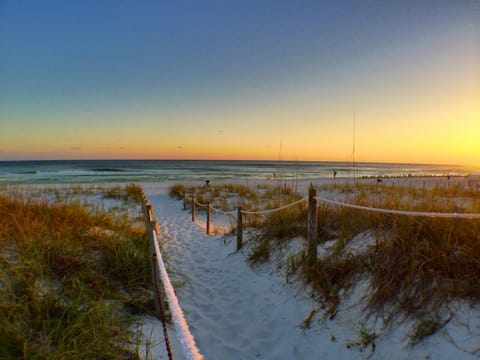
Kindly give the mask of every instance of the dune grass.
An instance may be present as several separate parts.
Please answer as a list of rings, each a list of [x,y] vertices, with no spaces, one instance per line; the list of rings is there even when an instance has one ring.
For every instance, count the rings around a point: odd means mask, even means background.
[[[476,220],[420,217],[380,214],[319,204],[319,243],[334,242],[331,250],[324,256],[319,257],[314,265],[308,265],[305,260],[298,265],[302,270],[302,278],[312,286],[328,306],[327,313],[333,317],[340,302],[340,294],[351,288],[362,278],[368,279],[370,289],[367,312],[385,315],[385,324],[400,317],[417,319],[417,330],[412,335],[417,341],[433,333],[450,319],[445,314],[449,301],[461,299],[476,302],[480,301],[480,287],[477,280],[480,270],[480,221]],[[479,212],[480,194],[465,191],[461,185],[453,185],[446,188],[438,187],[366,184],[343,186],[335,185],[329,190],[343,196],[343,201],[371,207],[417,211],[421,212],[474,213]],[[356,251],[348,245],[365,233],[368,244],[362,251]],[[427,323],[428,327],[421,325]]]
[[[383,315],[386,327],[400,317],[418,319],[412,333],[412,344],[433,333],[450,319],[445,314],[449,302],[457,299],[480,302],[480,286],[477,279],[480,274],[480,221],[475,220],[417,217],[382,214],[326,205],[320,202],[318,209],[318,244],[328,244],[327,249],[317,259],[314,264],[309,263],[305,251],[289,256],[284,263],[288,278],[297,273],[324,307],[326,316],[334,317],[344,297],[361,281],[366,281],[370,290],[367,299],[367,313]],[[413,183],[380,183],[376,182],[336,183],[320,186],[319,193],[328,195],[341,201],[371,207],[422,212],[466,213],[480,213],[480,193],[466,190],[462,182],[426,183],[419,180]],[[272,252],[277,250],[296,237],[307,237],[307,211],[304,203],[272,214],[246,216],[245,226],[257,229],[250,233],[250,251],[247,257],[252,264],[268,261]],[[302,196],[288,193],[282,188],[270,188],[263,186],[247,189],[233,188],[227,192],[217,191],[218,197],[208,200],[228,202],[228,209],[242,203],[242,208],[254,210],[273,208],[293,202]],[[207,187],[182,189],[205,197],[213,191]],[[287,194],[281,201],[276,201],[275,192]],[[360,241],[363,245],[360,250],[353,245]],[[248,195],[257,191],[257,196]]]
[[[194,197],[198,203],[205,204],[208,202],[214,207],[226,211],[230,211],[235,210],[239,207],[246,211],[254,211],[268,209],[272,209],[297,200],[302,196],[292,191],[291,187],[281,186],[275,186],[263,185],[251,186],[239,184],[216,184],[196,186],[192,185],[188,186],[183,184],[175,184],[169,188],[169,196],[181,201],[186,194],[188,200]],[[202,211],[203,207],[199,207],[198,211]],[[190,205],[189,200],[186,205]]]
[[[144,228],[124,214],[118,217],[100,209],[94,205],[86,206],[78,200],[62,201],[46,196],[27,195],[18,192],[0,196],[0,296],[0,358],[71,359],[99,358],[106,359],[132,359],[140,357],[137,351],[139,337],[132,333],[131,326],[135,319],[132,314],[153,312],[148,249],[148,242]],[[132,187],[123,189],[122,199],[132,199]],[[82,193],[77,189],[76,194]]]
[[[257,228],[256,237],[252,244],[248,255],[248,259],[252,265],[269,260],[270,254],[275,248],[279,248],[285,245],[293,238],[299,236],[306,238],[307,232],[307,210],[305,202],[301,204],[272,213],[265,215],[248,215],[246,225]]]
[[[126,186],[122,186],[118,185],[105,188],[100,187],[105,198],[121,200],[128,204],[140,204],[142,200],[142,189],[139,185],[135,184],[127,184]]]

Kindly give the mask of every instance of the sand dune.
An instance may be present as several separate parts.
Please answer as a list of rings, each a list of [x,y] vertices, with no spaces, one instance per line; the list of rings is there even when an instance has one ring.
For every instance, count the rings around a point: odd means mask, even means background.
[[[218,235],[206,236],[200,223],[192,223],[190,213],[182,210],[182,203],[168,198],[166,185],[148,184],[145,191],[155,209],[155,216],[160,224],[160,237],[164,242],[172,281],[176,285],[176,292],[198,347],[206,359],[364,359],[410,359],[414,358],[447,359],[468,359],[477,357],[478,339],[480,331],[480,313],[478,308],[470,308],[465,302],[452,304],[453,316],[446,326],[414,347],[409,346],[408,334],[412,325],[412,321],[405,321],[390,331],[382,331],[380,321],[366,318],[363,309],[362,297],[368,290],[367,283],[360,281],[349,298],[343,302],[337,316],[332,320],[313,321],[309,329],[303,329],[301,325],[310,312],[319,308],[299,283],[287,284],[282,272],[275,269],[275,262],[252,269],[246,261],[246,250],[235,253],[235,237]],[[378,333],[375,351],[369,348],[360,351],[360,347],[347,345],[355,344],[359,337],[361,324],[366,324]],[[160,325],[151,320],[159,344],[153,348],[155,356],[161,358],[164,354]],[[177,358],[181,358],[182,349],[173,341]],[[176,330],[171,328],[173,338]]]

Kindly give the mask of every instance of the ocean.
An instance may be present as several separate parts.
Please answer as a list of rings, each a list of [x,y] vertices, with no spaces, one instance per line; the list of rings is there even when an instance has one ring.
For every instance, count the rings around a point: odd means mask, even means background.
[[[56,160],[52,161],[0,161],[0,184],[57,184],[90,183],[111,183],[205,181],[291,179],[299,180],[332,178],[335,171],[337,178],[369,177],[426,176],[463,176],[471,172],[471,169],[459,166],[442,165],[378,163],[313,162],[293,161],[243,161],[199,160]]]

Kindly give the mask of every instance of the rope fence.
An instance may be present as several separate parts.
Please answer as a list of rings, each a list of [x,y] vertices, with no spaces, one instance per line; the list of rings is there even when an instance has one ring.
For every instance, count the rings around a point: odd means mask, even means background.
[[[319,197],[315,197],[316,200],[322,202],[337,206],[349,208],[366,211],[390,214],[420,217],[445,218],[468,219],[480,219],[480,214],[472,213],[453,213],[431,212],[421,212],[398,210],[388,209],[368,207],[364,206],[340,202],[324,198]]]
[[[158,243],[157,233],[154,229],[152,233],[154,239],[154,243],[157,263],[168,301],[168,302],[172,315],[173,322],[178,332],[180,340],[185,353],[186,359],[198,360],[203,359],[195,343],[193,336],[190,332],[189,328],[184,316],[182,309],[181,309],[177,298],[165,267]]]
[[[235,212],[233,211],[224,211],[220,209],[214,207],[210,205],[211,210],[215,211],[217,213],[225,215],[232,215],[232,217]]]
[[[205,204],[201,203],[194,199],[194,201],[196,204],[197,205],[201,207],[204,207],[205,208],[209,206],[209,203]]]
[[[271,214],[276,212],[281,211],[294,206],[300,204],[304,202],[309,198],[305,197],[301,199],[292,203],[273,209],[264,210],[260,211],[247,211],[241,210],[242,214],[254,215],[258,215]]]
[[[308,196],[294,202],[277,208],[255,211],[246,211],[239,207],[235,210],[231,210],[227,211],[219,209],[211,205],[210,202],[204,203],[199,202],[192,193],[190,196],[184,192],[183,196],[184,210],[187,210],[187,203],[191,202],[192,220],[194,223],[197,218],[197,206],[207,209],[206,230],[206,234],[210,236],[210,228],[212,216],[212,211],[219,214],[227,216],[232,224],[236,225],[237,231],[237,252],[243,245],[243,215],[266,215],[281,211],[300,204],[308,200]]]
[[[219,215],[223,215],[227,217],[232,227],[236,227],[236,218],[234,215],[236,211],[226,211],[218,208],[214,206],[209,202],[205,203],[200,202],[192,196],[190,196],[186,193],[184,193],[183,196],[184,210],[187,210],[189,203],[192,213],[192,220],[194,223],[197,219],[197,209],[198,207],[206,209],[207,213],[207,217],[205,225],[206,229],[206,234],[209,235],[211,234],[211,225],[214,221],[213,220],[213,216],[215,213]],[[224,226],[218,226],[218,228],[222,228],[224,233],[227,231]]]
[[[149,239],[151,257],[152,259],[152,277],[153,287],[156,295],[155,300],[155,304],[156,312],[159,316],[162,323],[166,348],[169,360],[173,360],[173,353],[171,347],[166,324],[169,317],[172,319],[174,325],[184,353],[182,358],[189,360],[201,360],[203,357],[196,346],[193,336],[190,331],[177,297],[176,296],[163,260],[160,248],[158,236],[158,224],[154,219],[153,208],[142,190],[142,207],[145,217],[145,223]],[[171,312],[167,315],[167,309]]]
[[[316,196],[316,190],[310,186],[308,196],[286,205],[277,208],[254,211],[248,211],[238,207],[236,211],[224,211],[211,206],[209,202],[206,204],[201,203],[194,199],[193,195],[191,196],[192,208],[192,221],[195,221],[195,205],[202,207],[207,208],[207,235],[209,231],[211,217],[210,212],[212,211],[229,216],[234,222],[236,219],[237,235],[237,252],[243,246],[243,215],[263,215],[272,214],[308,201],[307,253],[311,262],[316,261],[317,255],[317,243],[318,213],[318,202],[320,202],[335,206],[349,208],[364,211],[415,217],[445,218],[460,219],[480,219],[480,214],[476,213],[453,213],[431,212],[424,212],[388,209],[363,206],[328,199]],[[188,196],[185,193],[184,198]],[[183,208],[186,209],[186,204]]]

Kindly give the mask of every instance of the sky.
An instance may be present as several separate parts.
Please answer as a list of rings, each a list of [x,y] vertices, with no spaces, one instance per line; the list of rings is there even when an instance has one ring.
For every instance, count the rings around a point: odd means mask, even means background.
[[[218,1],[36,0],[0,0],[0,160],[65,159],[247,159],[361,161],[480,165],[480,0],[424,1],[293,1],[270,0]]]

